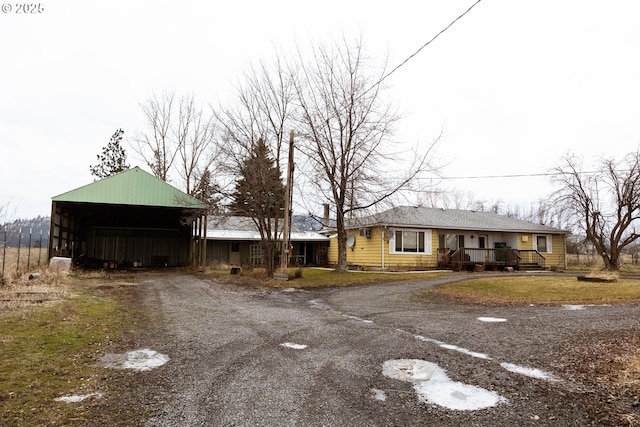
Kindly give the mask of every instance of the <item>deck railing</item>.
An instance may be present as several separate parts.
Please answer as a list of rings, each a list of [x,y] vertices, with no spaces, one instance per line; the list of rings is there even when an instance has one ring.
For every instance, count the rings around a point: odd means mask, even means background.
[[[522,264],[536,264],[541,267],[545,268],[546,258],[536,250],[519,250],[520,262]]]
[[[488,248],[461,248],[457,250],[451,250],[443,248],[438,248],[438,261],[441,266],[451,266],[455,269],[461,269],[468,266],[479,265],[494,267],[510,267],[519,268],[524,265],[531,266],[536,265],[543,268],[546,267],[546,258],[536,250],[521,250],[506,248],[486,249]]]
[[[472,264],[493,265],[502,266],[517,266],[519,261],[518,250],[516,249],[499,248],[495,249],[479,248],[461,248],[451,254],[451,260],[454,264],[459,262],[461,265]]]

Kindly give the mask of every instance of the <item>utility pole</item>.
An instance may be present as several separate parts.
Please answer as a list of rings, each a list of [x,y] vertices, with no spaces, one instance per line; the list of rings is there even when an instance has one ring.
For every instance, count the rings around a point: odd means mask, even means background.
[[[290,134],[288,160],[285,204],[284,213],[284,219],[282,241],[281,264],[280,275],[277,277],[282,280],[288,280],[289,239],[291,215],[292,194],[294,163],[293,164],[294,148],[294,133],[292,130]]]

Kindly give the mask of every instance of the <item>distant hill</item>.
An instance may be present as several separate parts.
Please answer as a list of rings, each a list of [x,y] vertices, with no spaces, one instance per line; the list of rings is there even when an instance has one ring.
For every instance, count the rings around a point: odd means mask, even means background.
[[[29,219],[19,219],[0,225],[0,248],[5,244],[10,247],[16,247],[20,244],[21,248],[29,245],[29,239],[31,235],[31,247],[39,247],[41,243],[43,248],[48,246],[50,223],[50,217],[46,217],[38,216],[37,218]],[[5,231],[6,233],[6,244],[5,241]]]
[[[320,231],[323,227],[323,220],[321,217],[309,215],[292,215],[292,223],[298,228],[303,231]],[[332,220],[330,225],[334,225]]]

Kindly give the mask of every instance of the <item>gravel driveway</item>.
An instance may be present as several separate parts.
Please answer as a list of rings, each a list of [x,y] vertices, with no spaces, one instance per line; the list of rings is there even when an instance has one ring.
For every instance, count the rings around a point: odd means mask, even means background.
[[[160,328],[151,328],[137,338],[135,344],[168,355],[171,360],[161,368],[133,374],[136,386],[124,393],[137,399],[141,423],[150,426],[427,426],[569,426],[633,424],[640,419],[638,389],[612,394],[598,379],[619,366],[626,353],[640,342],[636,334],[640,318],[640,305],[574,307],[529,305],[493,306],[460,303],[437,298],[425,304],[411,300],[416,290],[427,288],[453,278],[306,291],[287,289],[246,288],[219,283],[206,277],[172,273],[147,277],[138,288],[141,303],[154,308]],[[445,373],[453,384],[488,392],[500,400],[482,409],[453,409],[422,395],[420,386],[436,384],[395,378],[382,370],[388,361],[425,362]],[[436,389],[431,389],[432,398],[448,394],[463,400],[472,398],[465,392]],[[410,375],[417,373],[405,367],[404,373]]]

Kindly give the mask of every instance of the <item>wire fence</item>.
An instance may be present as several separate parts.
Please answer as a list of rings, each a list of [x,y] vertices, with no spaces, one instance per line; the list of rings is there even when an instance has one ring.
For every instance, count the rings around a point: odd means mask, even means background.
[[[2,240],[0,243],[0,273],[4,274],[13,271],[18,271],[22,268],[29,268],[38,266],[48,262],[48,244],[43,239],[42,233],[34,236],[31,230],[27,233],[19,232],[16,248],[8,246],[8,234],[6,230],[2,234]]]

